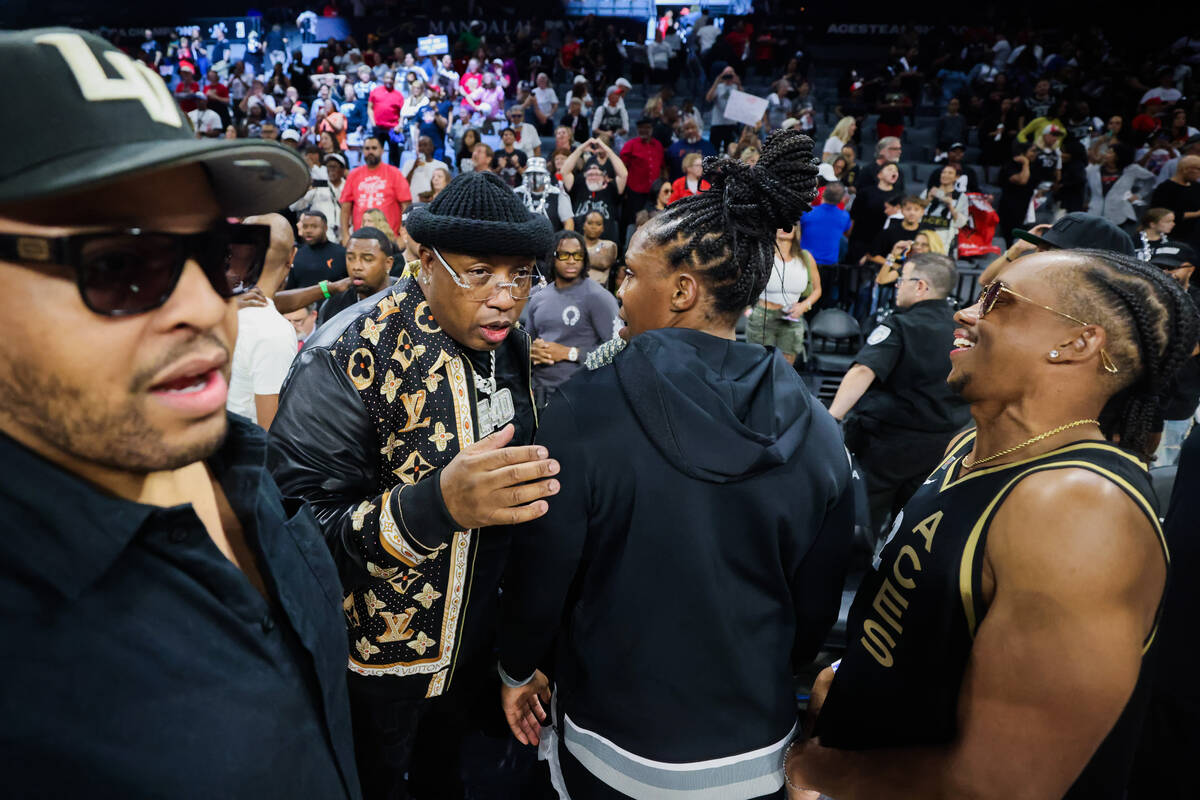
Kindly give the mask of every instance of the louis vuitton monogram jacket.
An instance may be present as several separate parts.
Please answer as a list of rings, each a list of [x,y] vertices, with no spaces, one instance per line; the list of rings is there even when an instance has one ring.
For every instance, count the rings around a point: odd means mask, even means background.
[[[279,411],[271,427],[269,466],[284,494],[310,502],[341,572],[349,645],[349,669],[361,675],[393,678],[397,695],[434,697],[449,689],[456,664],[487,653],[492,641],[497,591],[509,540],[506,529],[458,530],[442,500],[437,474],[463,447],[480,437],[479,406],[469,353],[440,329],[417,283],[408,278],[342,312],[319,329],[296,360],[281,392]],[[530,444],[536,422],[530,387],[530,345],[526,332],[514,328],[495,355],[499,387],[510,389],[515,407],[516,444]]]

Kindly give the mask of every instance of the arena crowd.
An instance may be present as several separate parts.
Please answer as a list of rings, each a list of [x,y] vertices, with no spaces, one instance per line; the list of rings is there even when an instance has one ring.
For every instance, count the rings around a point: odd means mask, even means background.
[[[1200,739],[1200,694],[1190,673],[1200,517],[1200,287],[1190,284],[1200,245],[1200,39],[1162,28],[1136,46],[1100,27],[897,25],[894,37],[840,55],[793,10],[664,5],[643,21],[587,15],[494,28],[476,19],[433,43],[398,25],[385,3],[316,8],[272,8],[238,38],[225,22],[93,33],[63,28],[0,32],[0,70],[36,70],[41,85],[17,91],[21,118],[75,120],[9,144],[0,178],[0,311],[11,326],[0,360],[0,445],[6,466],[0,593],[9,649],[1,661],[4,771],[16,796],[483,798],[680,798],[1195,797],[1188,757]],[[346,16],[348,35],[319,39],[324,21]]]

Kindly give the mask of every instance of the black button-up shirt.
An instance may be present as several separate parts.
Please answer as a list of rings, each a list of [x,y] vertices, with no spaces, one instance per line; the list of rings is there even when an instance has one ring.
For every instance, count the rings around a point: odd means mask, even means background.
[[[949,353],[953,346],[955,328],[954,311],[945,299],[930,299],[899,310],[870,332],[865,345],[855,357],[855,361],[872,369],[877,378],[855,406],[853,413],[873,431],[881,426],[890,434],[909,432],[934,433],[953,433],[970,422],[970,406],[947,386],[946,378],[951,368]]]
[[[257,426],[231,416],[229,437],[208,463],[242,524],[264,580],[269,600],[217,549],[191,505],[161,508],[114,498],[0,434],[0,767],[5,795],[14,797],[355,798],[361,796],[354,766],[345,673],[347,655],[338,575],[308,507],[289,515],[265,466],[265,437]]]

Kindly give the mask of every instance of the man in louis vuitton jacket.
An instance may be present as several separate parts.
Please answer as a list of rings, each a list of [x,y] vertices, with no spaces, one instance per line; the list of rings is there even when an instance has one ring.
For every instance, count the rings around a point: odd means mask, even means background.
[[[279,411],[271,430],[270,466],[284,494],[310,502],[341,572],[349,642],[349,679],[357,758],[366,798],[459,797],[459,748],[472,698],[495,687],[481,684],[489,675],[497,589],[508,545],[507,526],[542,516],[558,486],[557,465],[543,448],[530,446],[536,422],[530,384],[530,342],[516,322],[539,276],[534,261],[550,250],[551,229],[544,217],[531,215],[507,186],[491,173],[468,173],[455,178],[430,206],[412,211],[407,229],[419,248],[420,261],[410,265],[411,276],[341,312],[318,330],[296,361],[282,391]]]

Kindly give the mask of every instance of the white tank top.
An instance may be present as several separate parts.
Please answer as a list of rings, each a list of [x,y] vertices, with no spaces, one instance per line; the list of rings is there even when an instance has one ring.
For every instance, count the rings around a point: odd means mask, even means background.
[[[808,269],[803,259],[798,257],[785,261],[776,252],[772,273],[760,299],[772,303],[786,307],[798,302],[802,293],[807,289],[809,281]]]

